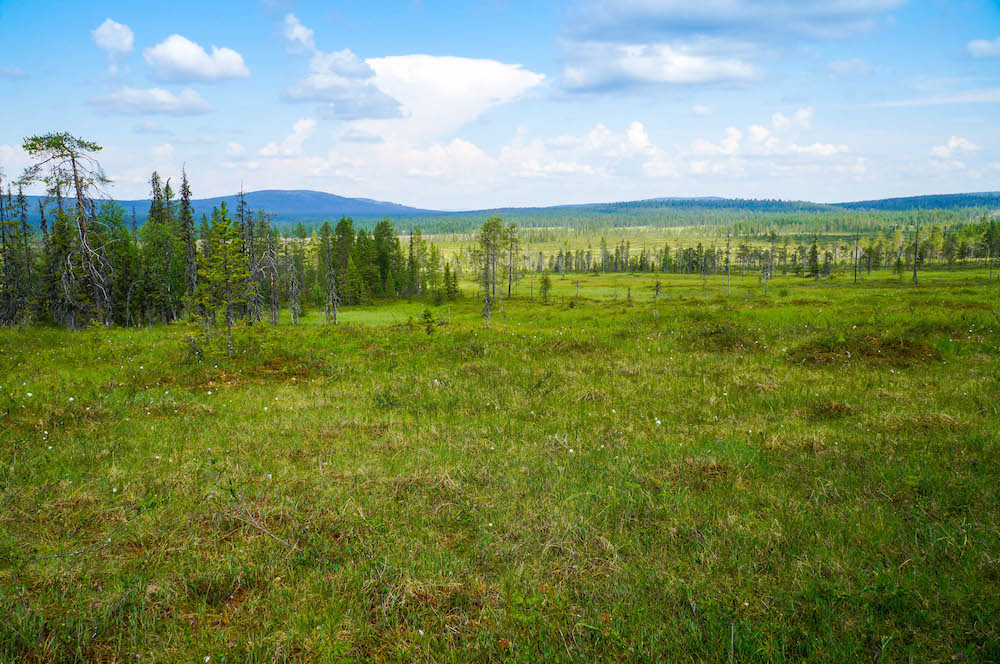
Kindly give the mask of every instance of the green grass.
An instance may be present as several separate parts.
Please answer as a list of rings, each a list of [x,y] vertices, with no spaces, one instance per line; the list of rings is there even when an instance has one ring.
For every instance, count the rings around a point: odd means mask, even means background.
[[[555,278],[551,304],[530,302],[526,280],[485,330],[471,298],[431,309],[449,322],[428,335],[417,322],[423,302],[344,310],[336,329],[312,311],[303,325],[238,329],[236,358],[226,360],[223,341],[186,325],[134,330],[2,330],[0,342],[0,662],[389,661],[1000,661],[1000,346],[999,289],[979,273],[926,273],[920,287],[888,277],[859,284],[775,278],[766,297],[756,278],[735,278],[728,297],[718,279],[678,276],[582,277],[578,301],[573,277]],[[658,278],[664,287],[654,315],[651,286]]]

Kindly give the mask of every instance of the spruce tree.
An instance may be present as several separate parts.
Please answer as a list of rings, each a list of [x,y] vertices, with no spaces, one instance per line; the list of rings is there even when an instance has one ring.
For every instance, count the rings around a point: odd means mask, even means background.
[[[240,230],[229,215],[224,200],[218,208],[213,209],[209,243],[213,248],[203,261],[203,265],[199,277],[204,286],[200,289],[204,311],[209,312],[218,312],[223,316],[226,328],[227,346],[228,357],[232,357],[234,350],[232,334],[232,327],[240,308],[246,301],[246,282],[248,273],[245,256],[242,250],[242,239]]]

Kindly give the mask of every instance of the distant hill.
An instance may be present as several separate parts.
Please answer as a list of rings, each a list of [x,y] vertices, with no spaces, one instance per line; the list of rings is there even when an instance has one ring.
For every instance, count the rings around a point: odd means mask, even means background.
[[[308,225],[326,220],[336,220],[343,216],[348,216],[358,220],[380,219],[387,215],[393,218],[402,217],[418,217],[429,214],[443,214],[438,212],[416,208],[394,203],[362,198],[349,198],[323,192],[304,190],[262,190],[246,193],[245,198],[250,209],[254,211],[264,209],[272,214],[274,222],[282,226],[301,222]],[[196,221],[203,214],[210,215],[213,208],[225,201],[231,213],[236,211],[237,195],[227,196],[192,200]],[[130,216],[133,207],[140,225],[144,222],[149,209],[150,200],[144,199],[118,201]],[[38,218],[38,201],[40,197],[30,196],[28,202],[32,220],[37,224]],[[73,199],[69,199],[66,205],[73,205]]]
[[[396,217],[404,216],[408,217],[440,213],[394,203],[362,198],[349,198],[327,193],[307,190],[262,190],[244,194],[250,210],[265,210],[271,213],[277,222],[300,222],[307,223],[326,220],[336,220],[344,215],[358,220],[379,219],[385,216]],[[194,200],[193,205],[197,218],[203,213],[208,214],[224,200],[231,211],[235,210],[237,195]],[[148,201],[139,201],[136,205],[144,204],[148,208]]]
[[[746,213],[761,214],[815,214],[870,210],[892,212],[935,209],[953,210],[972,207],[1000,207],[1000,192],[959,193],[826,204],[775,199],[736,199],[717,197],[663,197],[644,200],[535,207],[516,207],[448,212],[417,208],[395,203],[362,198],[349,198],[323,192],[304,190],[264,190],[245,193],[250,210],[268,210],[277,226],[285,227],[299,223],[314,226],[326,220],[334,221],[348,215],[363,224],[388,216],[402,226],[417,225],[440,232],[464,232],[474,228],[490,215],[502,216],[505,220],[527,226],[655,225],[673,217],[721,213],[729,218]],[[224,202],[235,213],[237,195],[192,200],[196,220]],[[120,201],[128,216],[134,208],[139,225],[143,223],[149,208],[149,200]],[[38,224],[38,197],[28,197],[31,221]]]
[[[1000,192],[979,192],[892,198],[841,203],[835,204],[836,207],[854,210],[892,211],[924,210],[933,209],[951,209],[973,207],[1000,207]]]

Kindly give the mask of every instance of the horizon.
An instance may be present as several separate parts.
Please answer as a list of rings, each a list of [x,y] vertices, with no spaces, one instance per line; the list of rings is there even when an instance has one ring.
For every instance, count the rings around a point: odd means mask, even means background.
[[[798,198],[745,198],[707,194],[699,196],[655,196],[643,199],[615,200],[557,203],[535,206],[531,205],[457,209],[438,209],[422,208],[399,201],[382,200],[366,197],[347,197],[331,192],[307,189],[257,189],[241,192],[246,195],[268,193],[298,193],[321,194],[356,201],[361,201],[410,208],[416,211],[427,213],[458,214],[484,212],[496,210],[520,210],[596,206],[662,200],[706,200],[759,202],[768,200],[786,203],[801,203],[832,206],[855,204],[865,202],[888,201],[915,198],[928,198],[956,196],[999,195],[1000,190],[940,192],[921,194],[913,196],[884,196],[868,199],[842,200],[826,203]],[[209,200],[235,198],[242,193],[238,192],[211,196],[194,196],[191,201],[196,202]],[[94,200],[112,200],[119,203],[149,202],[149,197],[130,199],[109,199],[99,198]],[[27,198],[52,198],[45,194],[29,194]],[[63,199],[68,201],[76,199],[70,196]]]
[[[1000,97],[1000,9],[994,2],[884,0],[838,3],[728,0],[705,3],[632,0],[609,7],[590,0],[478,4],[409,2],[331,9],[319,3],[263,0],[246,9],[229,1],[208,7],[185,1],[166,7],[101,2],[60,13],[52,1],[0,5],[0,91],[30,104],[9,104],[8,120],[0,131],[0,164],[13,177],[28,163],[19,145],[26,135],[66,130],[104,146],[99,156],[121,201],[146,199],[150,173],[176,178],[186,166],[197,199],[227,196],[238,190],[306,190],[448,212],[706,196],[832,203],[1000,189],[1000,129],[993,120]],[[22,29],[45,17],[48,40]],[[225,19],[241,11],[240,24]]]

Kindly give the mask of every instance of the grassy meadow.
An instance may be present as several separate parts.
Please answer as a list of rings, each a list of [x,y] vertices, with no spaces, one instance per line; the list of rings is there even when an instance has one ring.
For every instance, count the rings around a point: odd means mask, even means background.
[[[924,273],[919,286],[887,274],[860,284],[776,277],[765,296],[757,278],[734,277],[730,294],[718,277],[663,275],[579,276],[554,279],[550,303],[526,277],[485,328],[469,283],[464,300],[431,307],[436,323],[427,331],[418,301],[345,309],[336,328],[313,311],[296,327],[239,326],[234,359],[227,359],[224,339],[187,324],[142,329],[0,330],[0,662],[800,662],[1000,662],[1000,287],[981,271]]]

